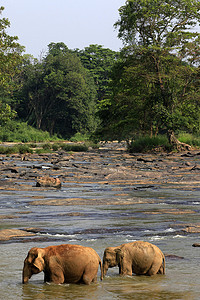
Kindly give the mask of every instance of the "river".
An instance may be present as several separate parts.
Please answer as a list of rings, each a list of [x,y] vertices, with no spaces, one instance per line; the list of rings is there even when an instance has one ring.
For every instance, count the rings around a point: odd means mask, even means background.
[[[64,180],[61,189],[41,189],[33,188],[34,178],[27,180],[20,176],[14,178],[16,189],[1,186],[0,195],[0,229],[31,229],[36,235],[24,238],[16,238],[0,242],[0,291],[1,299],[93,299],[102,299],[106,300],[119,299],[200,299],[200,286],[199,282],[200,274],[200,248],[191,246],[195,243],[200,243],[199,233],[184,231],[187,226],[199,225],[200,199],[200,189],[197,181],[191,185],[184,176],[185,181],[170,183],[166,180],[153,181],[149,184],[131,180],[114,180],[114,176],[108,183],[109,176],[104,182],[98,178],[97,180],[82,180],[88,175],[88,171],[81,178],[74,180]],[[89,286],[70,284],[57,285],[44,283],[42,273],[32,276],[28,284],[24,285],[21,283],[23,263],[28,251],[32,247],[43,247],[65,243],[78,244],[94,248],[102,259],[104,250],[108,246],[114,246],[141,239],[150,242],[158,246],[166,256],[166,275],[121,277],[118,274],[118,267],[109,269],[106,277],[100,282],[100,269],[98,273],[98,282]],[[5,159],[8,163],[21,168],[36,163],[17,160],[10,157]],[[103,164],[107,167],[113,164],[113,158],[108,151],[104,156]],[[80,157],[74,157],[73,162],[76,166],[88,164],[92,165],[92,159],[85,161],[80,161]],[[1,180],[9,180],[13,177],[5,175]],[[128,157],[129,164],[136,160],[135,155],[132,159]],[[191,179],[191,171],[182,173],[187,174]],[[115,165],[120,162],[116,158]],[[147,172],[146,165],[143,172]],[[22,188],[24,183],[27,188]],[[195,164],[199,163],[196,158]],[[68,172],[72,172],[71,168]]]

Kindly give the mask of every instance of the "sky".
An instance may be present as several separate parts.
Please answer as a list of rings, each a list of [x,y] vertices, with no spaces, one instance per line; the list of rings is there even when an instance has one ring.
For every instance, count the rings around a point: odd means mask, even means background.
[[[119,18],[119,14],[118,9],[125,4],[125,0],[1,0],[1,5],[5,8],[1,16],[9,19],[11,24],[7,31],[10,36],[18,36],[20,45],[25,46],[25,53],[31,54],[37,59],[48,50],[48,45],[52,42],[64,42],[69,49],[73,49],[77,48],[82,49],[92,44],[96,44],[101,45],[106,48],[117,51],[122,47],[122,43],[117,37],[117,30],[114,29],[113,25]]]

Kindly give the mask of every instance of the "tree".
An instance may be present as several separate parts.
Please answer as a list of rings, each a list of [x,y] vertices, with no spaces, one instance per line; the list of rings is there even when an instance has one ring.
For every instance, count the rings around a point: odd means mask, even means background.
[[[123,137],[130,136],[137,130],[148,131],[156,133],[162,129],[166,129],[169,133],[181,128],[200,131],[200,117],[199,74],[200,34],[191,29],[200,22],[200,5],[199,1],[193,0],[166,1],[156,0],[128,0],[126,4],[119,9],[120,16],[119,20],[115,23],[115,27],[119,29],[118,37],[123,41],[124,47],[121,53],[121,61],[113,75],[113,95],[108,106],[108,110],[110,114],[110,124],[115,128],[121,128],[120,132]]]
[[[24,83],[22,94],[24,98],[23,103],[24,108],[21,113],[21,117],[27,115],[29,123],[36,126],[37,128],[49,131],[52,134],[57,133],[65,137],[69,137],[73,135],[77,132],[86,133],[95,129],[95,121],[94,116],[96,108],[95,107],[95,88],[88,71],[84,69],[79,59],[75,54],[68,50],[67,46],[63,43],[51,43],[47,54],[42,60],[27,64],[25,68]]]
[[[91,46],[85,48],[84,50],[80,50],[76,49],[75,51],[80,58],[82,63],[85,68],[89,70],[94,80],[96,86],[97,92],[98,101],[99,101],[109,96],[111,92],[110,84],[111,82],[111,70],[113,65],[117,59],[119,55],[119,53],[110,49],[106,48],[102,48],[104,47],[100,45],[89,45]]]
[[[13,93],[15,89],[19,87],[20,83],[19,79],[21,70],[20,70],[22,55],[23,50],[24,52],[24,48],[17,42],[18,38],[17,36],[12,37],[8,35],[6,30],[10,25],[10,21],[6,18],[0,18],[0,113],[1,125],[6,123],[9,119],[14,117],[16,115],[14,111],[12,111],[11,107],[13,104]],[[5,7],[0,7],[0,16],[2,13]]]

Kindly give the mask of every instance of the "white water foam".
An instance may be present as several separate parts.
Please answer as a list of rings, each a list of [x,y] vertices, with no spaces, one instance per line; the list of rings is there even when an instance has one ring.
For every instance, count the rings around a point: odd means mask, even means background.
[[[172,232],[176,231],[176,230],[172,228],[169,228],[164,231],[165,232]]]

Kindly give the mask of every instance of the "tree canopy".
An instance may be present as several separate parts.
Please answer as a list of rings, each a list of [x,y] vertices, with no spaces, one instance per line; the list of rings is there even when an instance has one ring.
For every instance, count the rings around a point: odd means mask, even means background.
[[[111,92],[111,71],[112,67],[117,60],[119,56],[119,53],[110,49],[106,48],[105,48],[101,45],[90,45],[82,50],[80,50],[76,49],[76,52],[78,56],[79,56],[84,67],[89,70],[94,80],[96,86],[97,92],[97,97],[98,101],[99,101],[109,96]]]
[[[71,50],[63,43],[50,43],[47,51],[40,60],[34,58],[30,55],[22,55],[24,48],[17,42],[18,38],[9,36],[6,29],[11,25],[8,19],[0,18],[0,123],[1,127],[18,113],[18,119],[26,121],[32,126],[48,131],[52,134],[56,133],[64,138],[68,138],[79,132],[83,134],[94,132],[98,124],[96,133],[102,139],[131,139],[137,134],[149,133],[154,136],[159,132],[175,132],[181,129],[193,133],[200,132],[200,33],[196,32],[196,27],[200,22],[200,3],[196,0],[163,1],[159,0],[127,0],[119,10],[119,19],[114,25],[118,32],[118,36],[123,42],[123,47],[119,53],[106,48],[100,45],[90,45],[82,50],[77,49]],[[4,8],[0,7],[0,15]]]
[[[23,100],[19,107],[20,117],[26,118],[29,123],[36,126],[39,129],[47,130],[52,134],[57,133],[65,137],[69,137],[77,132],[84,133],[95,129],[95,121],[94,117],[95,111],[95,97],[96,93],[92,79],[89,73],[82,65],[80,60],[77,55],[71,52],[64,43],[50,43],[47,55],[40,61],[35,61],[32,63],[28,63],[24,69],[24,83],[21,96]],[[20,111],[21,107],[24,109]]]
[[[20,86],[20,80],[22,52],[24,51],[24,47],[23,47],[17,42],[18,38],[17,36],[11,36],[7,34],[7,29],[10,25],[9,19],[5,18],[0,18],[0,114],[1,124],[3,124],[15,116],[15,112],[11,110],[10,104],[12,100],[14,90]],[[0,16],[2,13],[5,7],[0,7]]]
[[[121,52],[121,60],[118,62],[113,71],[113,95],[106,107],[101,112],[103,133],[106,129],[108,135],[110,128],[120,138],[131,137],[136,131],[156,133],[161,130],[165,130],[188,129],[192,131],[196,131],[200,129],[200,96],[199,92],[200,34],[195,31],[195,26],[200,22],[200,5],[199,1],[191,0],[167,1],[155,0],[129,0],[119,10],[120,19],[114,25],[119,30],[118,37],[124,42],[124,47]]]

